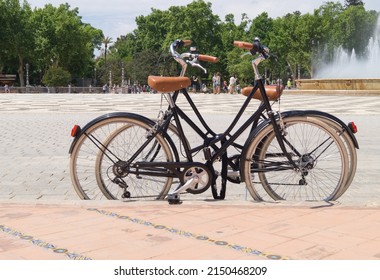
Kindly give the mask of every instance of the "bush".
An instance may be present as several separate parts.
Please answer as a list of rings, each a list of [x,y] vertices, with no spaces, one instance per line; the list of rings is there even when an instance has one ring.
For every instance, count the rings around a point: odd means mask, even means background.
[[[51,66],[47,71],[43,77],[42,81],[45,85],[50,87],[67,86],[71,80],[71,74],[67,71],[60,67],[56,66]]]

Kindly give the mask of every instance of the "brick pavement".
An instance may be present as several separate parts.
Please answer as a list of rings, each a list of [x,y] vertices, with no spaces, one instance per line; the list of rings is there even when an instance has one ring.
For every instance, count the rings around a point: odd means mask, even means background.
[[[323,203],[314,203],[310,205],[270,205],[247,202],[232,203],[222,202],[211,204],[200,202],[191,202],[176,207],[163,202],[150,202],[124,203],[117,201],[105,203],[91,201],[71,204],[20,204],[4,203],[0,205],[0,259],[44,259],[149,260],[264,260],[273,259],[314,260],[380,260],[380,211],[376,208],[358,208],[342,206],[329,206]]]

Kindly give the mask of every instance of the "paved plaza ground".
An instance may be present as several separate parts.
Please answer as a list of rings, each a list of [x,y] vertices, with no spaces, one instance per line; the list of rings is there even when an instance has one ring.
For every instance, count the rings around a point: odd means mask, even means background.
[[[357,174],[348,191],[335,203],[256,203],[247,195],[244,185],[228,185],[226,201],[213,201],[210,191],[196,196],[186,196],[186,201],[181,206],[170,206],[163,202],[124,203],[117,201],[80,201],[70,182],[68,151],[72,140],[70,133],[73,124],[83,125],[99,115],[116,111],[126,111],[138,113],[154,118],[158,112],[162,96],[155,94],[0,94],[0,259],[76,259],[80,258],[103,259],[326,259],[380,259],[380,174],[379,170],[380,156],[380,98],[376,96],[300,94],[296,92],[285,92],[281,101],[281,110],[310,109],[325,111],[334,114],[346,122],[355,121],[359,130],[356,136],[359,143]],[[217,132],[223,130],[242,104],[244,98],[239,95],[193,94],[194,101]],[[49,249],[45,245],[49,242],[55,246]],[[254,112],[254,107],[247,114]]]
[[[162,95],[156,94],[97,94],[93,95],[75,94],[34,94],[6,95],[2,94],[0,98],[0,132],[2,130],[0,152],[1,157],[0,168],[0,200],[7,200],[58,201],[79,199],[71,186],[69,172],[69,149],[72,139],[70,135],[71,129],[74,124],[84,125],[91,120],[103,114],[116,111],[125,111],[143,114],[153,118],[157,117]],[[380,180],[379,164],[380,160],[380,148],[378,150],[380,121],[380,99],[376,96],[345,96],[301,95],[284,93],[281,103],[281,110],[302,109],[312,109],[324,111],[334,114],[347,123],[354,120],[360,130],[356,135],[359,144],[357,174],[348,192],[338,201],[345,205],[380,206],[380,189],[377,184]],[[243,96],[223,94],[219,95],[205,94],[193,94],[194,101],[216,132],[222,132],[230,122],[244,100]],[[241,185],[230,185],[227,200],[242,200],[241,196],[235,198],[234,195],[245,195],[245,186]],[[247,115],[253,112],[258,101],[254,101],[252,109],[248,111]],[[211,192],[206,192],[201,197],[211,197]]]

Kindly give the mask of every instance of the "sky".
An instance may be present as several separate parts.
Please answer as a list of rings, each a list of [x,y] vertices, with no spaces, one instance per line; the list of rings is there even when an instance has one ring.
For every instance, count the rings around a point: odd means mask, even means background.
[[[150,14],[152,8],[162,10],[166,10],[172,6],[185,6],[194,0],[155,0],[153,1],[143,0],[52,0],[48,1],[44,0],[25,0],[33,7],[42,7],[49,3],[55,6],[65,3],[69,4],[71,8],[78,7],[83,22],[87,23],[96,28],[103,30],[104,35],[110,37],[115,41],[119,37],[133,31],[136,27],[135,18],[141,15],[145,16]],[[221,20],[224,20],[226,14],[234,14],[236,23],[238,24],[243,13],[246,13],[249,18],[252,19],[266,11],[271,18],[281,17],[287,14],[299,10],[302,14],[311,13],[326,2],[326,0],[240,0],[236,1],[226,0],[206,0],[206,2],[211,2],[213,13],[219,16]],[[363,0],[366,9],[380,11],[380,0]],[[334,2],[339,2],[344,3],[344,0],[331,0]]]

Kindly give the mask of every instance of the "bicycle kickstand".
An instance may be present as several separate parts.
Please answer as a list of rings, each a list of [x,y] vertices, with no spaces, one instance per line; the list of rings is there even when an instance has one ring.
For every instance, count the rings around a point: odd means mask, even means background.
[[[180,186],[177,187],[173,192],[169,193],[167,197],[169,204],[181,204],[182,202],[180,199],[180,193],[185,190],[189,188],[193,187],[197,184],[199,180],[197,176],[195,176],[188,180],[184,185]]]

